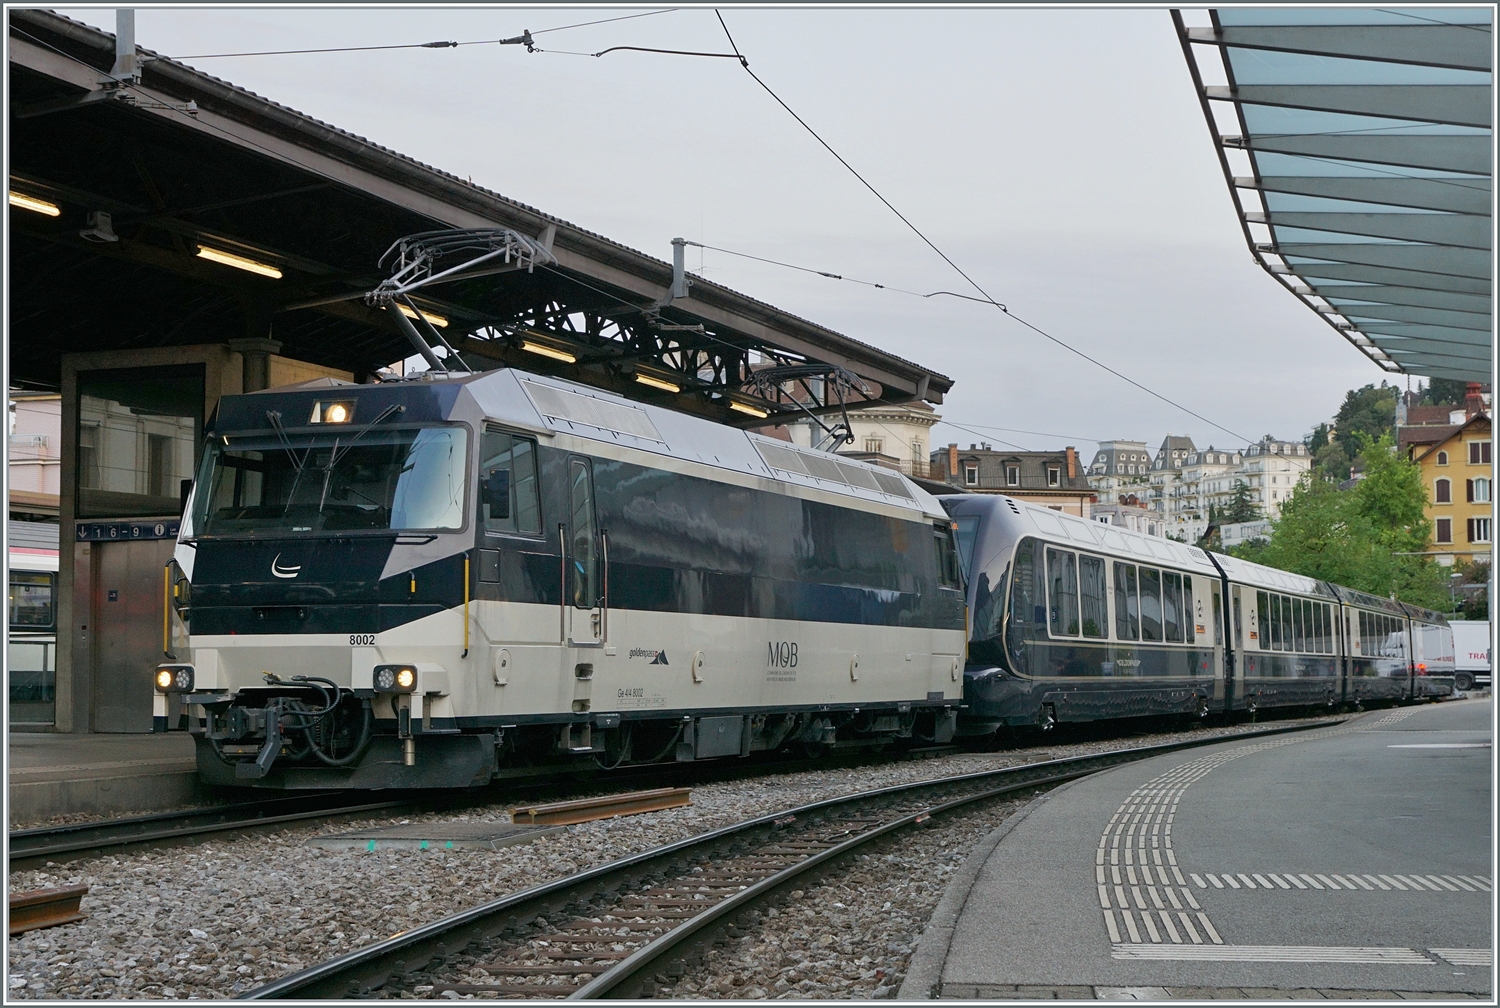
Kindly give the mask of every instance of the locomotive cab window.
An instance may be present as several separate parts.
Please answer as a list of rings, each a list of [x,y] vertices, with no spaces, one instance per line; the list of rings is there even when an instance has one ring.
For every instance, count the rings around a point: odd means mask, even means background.
[[[206,536],[275,535],[387,530],[459,530],[464,524],[466,428],[449,425],[402,429],[370,429],[338,427],[314,434],[213,438],[200,471],[190,534]]]
[[[516,533],[536,535],[542,532],[538,490],[535,442],[529,439],[492,429],[485,431],[482,443],[479,498],[486,531],[490,533]]]

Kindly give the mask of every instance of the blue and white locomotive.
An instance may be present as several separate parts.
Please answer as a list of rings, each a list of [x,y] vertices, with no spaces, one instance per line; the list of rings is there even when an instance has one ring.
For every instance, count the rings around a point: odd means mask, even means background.
[[[613,766],[728,756],[789,747],[806,752],[953,737],[963,685],[964,601],[952,523],[937,501],[897,472],[831,456],[553,378],[504,370],[365,385],[321,381],[222,399],[207,430],[207,446],[176,546],[169,654],[157,671],[157,728],[184,717],[197,739],[201,777],[212,783],[278,788],[467,787],[570,765]]]

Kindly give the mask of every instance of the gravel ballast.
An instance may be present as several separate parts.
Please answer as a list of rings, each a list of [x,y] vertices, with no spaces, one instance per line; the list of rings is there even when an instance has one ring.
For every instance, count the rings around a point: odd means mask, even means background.
[[[307,838],[369,827],[428,821],[509,821],[508,803],[465,811],[295,827],[271,834],[209,840],[197,846],[99,858],[10,874],[11,893],[82,882],[91,887],[82,904],[87,921],[9,938],[8,991],[10,998],[222,998],[467,908],[619,857],[782,809],[867,789],[1025,763],[1045,752],[1053,758],[1241,732],[1245,727],[1224,727],[929,759],[761,776],[695,786],[689,807],[577,825],[529,844],[493,851],[323,850],[305,845]],[[759,921],[737,950],[727,946],[683,983],[675,997],[882,997],[896,987],[917,937],[949,876],[974,842],[1001,820],[1004,804],[963,813],[856,861],[850,872],[810,886],[803,899]]]

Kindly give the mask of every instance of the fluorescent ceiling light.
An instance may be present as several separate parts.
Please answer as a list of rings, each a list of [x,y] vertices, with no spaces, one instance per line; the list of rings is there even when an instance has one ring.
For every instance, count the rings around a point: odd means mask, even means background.
[[[198,246],[197,256],[215,262],[271,278],[280,279],[283,275],[280,269],[270,265],[206,246]]]
[[[50,216],[55,217],[60,215],[60,209],[57,205],[38,198],[11,191],[9,195],[9,205],[22,208]]]
[[[672,393],[681,393],[681,386],[666,380],[661,379],[638,372],[635,376],[635,381],[644,385]]]
[[[571,364],[577,363],[577,357],[573,354],[544,344],[523,340],[521,344],[522,350],[561,361]]]
[[[403,315],[415,320],[419,315],[429,323],[436,327],[442,328],[449,326],[449,320],[445,317],[424,311],[419,313],[415,312],[404,304],[397,302],[397,306]]]
[[[760,408],[734,400],[729,400],[729,409],[744,413],[757,418],[765,418],[769,416],[769,412]]]

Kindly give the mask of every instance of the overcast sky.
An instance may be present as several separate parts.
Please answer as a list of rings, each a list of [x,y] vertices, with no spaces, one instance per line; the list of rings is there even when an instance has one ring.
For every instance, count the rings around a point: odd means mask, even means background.
[[[1167,10],[724,10],[725,19],[756,73],[991,295],[1039,327],[1244,437],[1299,438],[1336,410],[1345,392],[1384,375],[1255,265],[1246,249]],[[599,58],[475,44],[471,47],[189,60],[197,68],[665,260],[675,236],[915,291],[966,290],[961,279],[807,134],[734,60],[618,52]],[[982,430],[989,441],[1045,450],[1073,443],[1089,458],[1097,440],[1189,434],[1199,446],[1241,447],[1244,441],[1151,397],[1035,335],[991,307],[944,298],[926,300],[706,252],[700,261],[706,277],[953,377],[957,383],[938,412],[957,425],[1039,431],[1041,435]],[[166,55],[493,39],[632,12],[625,9],[187,9],[139,9],[137,42]],[[588,53],[619,45],[726,52],[727,42],[712,9],[691,9],[536,36],[539,47]],[[940,425],[931,443],[974,443],[978,434]],[[113,10],[63,11],[113,32]]]

